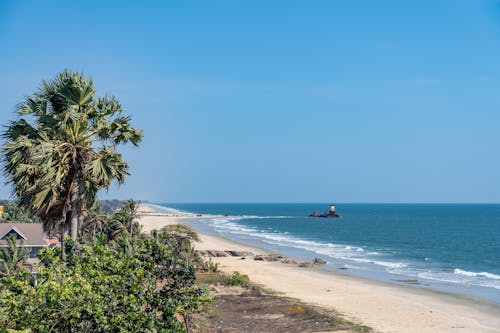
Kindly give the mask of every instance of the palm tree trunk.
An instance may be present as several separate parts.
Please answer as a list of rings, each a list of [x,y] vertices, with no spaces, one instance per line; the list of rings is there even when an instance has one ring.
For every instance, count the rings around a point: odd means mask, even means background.
[[[70,235],[72,239],[76,242],[77,242],[78,226],[78,217],[76,213],[72,210],[71,215],[71,230],[70,228],[71,233]]]
[[[61,253],[60,257],[62,262],[65,262],[66,260],[65,245],[64,238],[65,236],[63,231],[61,231],[60,235]]]
[[[78,218],[77,229],[77,230],[81,230],[82,228],[84,218],[83,214],[79,214]],[[79,239],[80,241],[82,236],[81,234],[79,235],[80,239]],[[78,233],[77,234],[78,236]]]
[[[184,314],[182,315],[183,317],[186,329],[186,333],[190,333],[189,320],[188,314]]]
[[[71,207],[70,228],[70,235],[73,240],[76,244],[77,241],[78,229],[79,220],[79,216],[77,204],[78,189],[76,185],[77,184],[74,184],[71,191]]]

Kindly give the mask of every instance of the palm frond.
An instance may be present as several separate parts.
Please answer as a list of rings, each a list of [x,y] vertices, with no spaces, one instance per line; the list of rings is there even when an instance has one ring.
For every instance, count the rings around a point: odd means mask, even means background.
[[[67,215],[74,209],[78,210],[78,216],[83,216],[95,204],[97,191],[102,188],[108,188],[112,182],[123,183],[128,172],[128,166],[114,148],[118,144],[131,142],[135,146],[142,140],[142,132],[130,125],[130,117],[120,115],[123,111],[123,107],[115,97],[110,95],[100,98],[95,97],[94,83],[91,78],[86,78],[83,74],[65,70],[55,76],[52,80],[42,81],[38,91],[34,94],[25,98],[17,107],[19,119],[10,122],[2,134],[5,142],[2,148],[3,155],[1,159],[3,172],[13,188],[13,193],[19,202],[41,218],[46,231],[56,231],[67,227]]]

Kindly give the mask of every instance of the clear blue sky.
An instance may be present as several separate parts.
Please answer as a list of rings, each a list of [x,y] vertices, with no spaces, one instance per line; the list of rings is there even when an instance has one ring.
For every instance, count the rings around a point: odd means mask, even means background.
[[[136,125],[144,130],[145,136],[140,148],[122,150],[132,169],[125,186],[113,189],[102,197],[147,199],[158,202],[415,202],[500,202],[500,1],[410,1],[134,1],[0,1],[0,120],[2,125],[12,118],[15,104],[25,95],[34,92],[41,79],[49,78],[62,69],[69,68],[92,75],[100,93],[112,92],[121,100]],[[9,189],[2,184],[0,197],[8,197]]]

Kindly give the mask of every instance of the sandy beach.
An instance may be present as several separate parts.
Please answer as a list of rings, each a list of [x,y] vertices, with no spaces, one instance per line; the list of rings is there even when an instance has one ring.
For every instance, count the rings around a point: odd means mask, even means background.
[[[243,260],[239,257],[228,256],[213,258],[219,265],[220,269],[227,272],[238,271],[248,275],[252,281],[286,296],[296,298],[308,303],[335,310],[351,319],[371,327],[381,332],[430,333],[441,332],[468,332],[472,333],[491,332],[500,332],[500,305],[470,297],[427,290],[420,288],[402,286],[355,277],[318,268],[303,268],[296,265],[247,259]],[[140,222],[145,233],[169,224],[183,223],[196,216],[164,214],[156,212],[153,207],[141,204],[139,208]],[[200,233],[200,241],[195,244],[197,250],[220,250],[249,251],[255,254],[267,254],[267,251],[219,237]]]

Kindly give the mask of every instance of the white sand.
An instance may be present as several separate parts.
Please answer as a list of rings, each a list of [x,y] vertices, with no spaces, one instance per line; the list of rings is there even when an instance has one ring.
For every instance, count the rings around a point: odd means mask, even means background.
[[[356,321],[371,327],[380,332],[428,333],[453,332],[467,333],[500,332],[500,306],[483,300],[411,287],[407,287],[355,277],[316,268],[301,268],[295,265],[272,262],[255,261],[250,259],[242,260],[237,257],[211,258],[220,264],[220,268],[227,272],[238,271],[248,275],[252,282],[259,284],[290,297],[298,298],[304,302],[335,310]],[[223,238],[199,233],[202,240],[194,245],[200,250],[227,250],[250,251],[256,254],[268,252]],[[192,216],[155,215],[154,209],[145,205],[140,205],[141,215],[140,222],[145,232],[168,224],[183,223]]]

